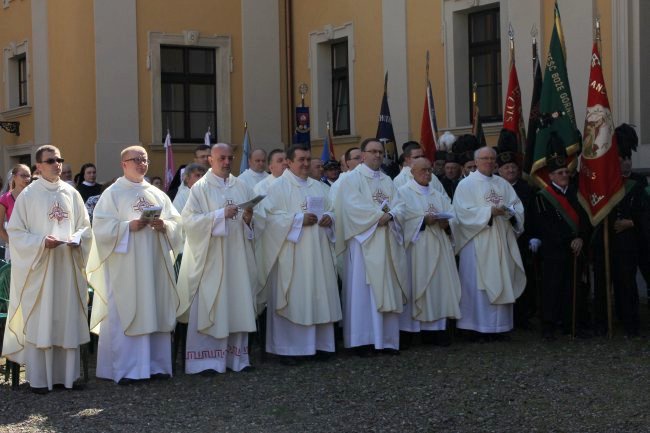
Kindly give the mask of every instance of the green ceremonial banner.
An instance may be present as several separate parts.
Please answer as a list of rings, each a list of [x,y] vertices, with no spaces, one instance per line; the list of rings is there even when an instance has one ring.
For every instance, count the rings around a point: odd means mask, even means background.
[[[540,115],[533,156],[533,162],[531,170],[531,175],[534,181],[542,188],[549,183],[546,167],[547,145],[552,131],[556,132],[565,144],[569,158],[571,169],[575,169],[577,162],[576,155],[580,148],[580,134],[577,128],[573,104],[566,65],[566,60],[559,9],[556,2],[555,7],[555,20],[545,67],[540,104]]]

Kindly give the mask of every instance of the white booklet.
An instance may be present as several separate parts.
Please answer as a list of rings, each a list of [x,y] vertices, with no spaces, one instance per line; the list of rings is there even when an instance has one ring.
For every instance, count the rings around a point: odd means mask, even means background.
[[[453,219],[454,215],[452,213],[446,212],[440,212],[436,213],[431,214],[437,219],[442,220],[446,220]]]
[[[72,246],[76,246],[80,245],[81,237],[86,230],[88,230],[88,226],[79,230],[72,235],[65,243],[68,245]]]
[[[325,198],[322,196],[306,196],[306,202],[307,212],[316,215],[319,221],[322,217],[325,211]]]

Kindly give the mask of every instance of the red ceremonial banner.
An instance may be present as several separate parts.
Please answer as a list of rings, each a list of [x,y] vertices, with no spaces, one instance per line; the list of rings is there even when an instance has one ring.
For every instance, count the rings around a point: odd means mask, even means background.
[[[621,173],[616,138],[614,134],[614,125],[603,76],[600,56],[597,43],[594,42],[592,52],[586,116],[583,137],[583,147],[580,159],[579,184],[579,200],[589,217],[593,226],[597,225],[623,197],[625,193],[624,185]]]

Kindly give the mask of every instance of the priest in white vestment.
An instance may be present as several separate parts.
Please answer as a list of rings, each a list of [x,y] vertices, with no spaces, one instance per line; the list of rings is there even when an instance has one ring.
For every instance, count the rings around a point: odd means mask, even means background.
[[[250,155],[248,160],[249,166],[245,171],[238,176],[238,179],[243,182],[252,190],[254,189],[255,185],[270,175],[266,172],[267,158],[266,152],[262,149],[255,149]]]
[[[96,240],[88,266],[90,281],[95,291],[91,320],[91,330],[99,335],[96,373],[98,377],[124,384],[154,376],[168,377],[172,372],[171,347],[171,334],[176,324],[176,310],[179,304],[174,275],[174,259],[181,245],[180,216],[167,195],[144,180],[149,162],[145,149],[139,146],[131,146],[121,152],[121,164],[124,174],[102,194],[94,210],[93,230]]]
[[[311,157],[309,149],[294,145],[287,153],[289,167],[276,182],[266,198],[267,228],[262,235],[266,268],[259,268],[259,272],[269,285],[268,296],[266,351],[277,355],[288,356],[307,356],[322,352],[335,352],[335,347],[333,323],[342,319],[335,264],[333,221],[332,209],[327,196],[328,188],[322,183],[308,177]]]
[[[403,150],[404,162],[403,168],[393,181],[396,189],[399,189],[413,179],[413,175],[411,169],[413,163],[419,159],[424,158],[424,153],[419,143],[412,141],[406,143]],[[443,186],[436,176],[432,176],[430,183],[431,187],[445,195],[447,195]]]
[[[447,195],[435,190],[430,183],[432,172],[431,163],[424,157],[413,162],[411,169],[414,178],[399,189],[395,206],[400,224],[403,229],[404,239],[409,265],[409,288],[408,301],[400,317],[400,331],[414,333],[422,331],[441,331],[446,329],[446,318],[460,318],[460,304],[461,287],[456,265],[453,247],[445,230],[449,225],[449,220],[453,218],[453,208]]]
[[[252,224],[253,211],[249,206],[240,211],[240,206],[253,198],[253,193],[246,185],[231,174],[233,151],[229,144],[219,143],[212,147],[210,162],[212,167],[205,176],[192,187],[189,199],[182,214],[186,238],[183,259],[179,273],[178,286],[181,304],[178,310],[179,320],[188,323],[186,347],[186,373],[191,374],[210,371],[223,373],[228,369],[240,371],[249,367],[248,333],[256,331],[254,297],[258,287],[252,241],[253,237]]]
[[[358,166],[362,163],[362,154],[361,150],[357,147],[352,147],[346,151],[344,155],[344,159],[347,170],[339,174],[337,181],[330,187],[329,194],[330,203],[334,204],[336,201],[336,196],[338,192],[339,188],[341,184],[341,180],[343,179]]]
[[[373,346],[378,350],[387,349],[390,354],[399,350],[399,315],[402,311],[407,287],[406,272],[406,256],[401,241],[400,231],[394,220],[395,210],[390,208],[396,193],[392,180],[379,170],[384,152],[384,145],[375,139],[365,139],[361,146],[365,162],[343,179],[335,206],[336,224],[336,254],[345,254],[344,263],[343,290],[344,294],[343,309],[344,341],[345,347]],[[364,355],[367,351],[360,349],[360,354]]]
[[[87,285],[85,266],[92,242],[89,218],[82,197],[74,188],[60,178],[63,160],[58,148],[47,145],[38,148],[35,155],[41,177],[26,187],[17,198],[7,230],[12,261],[11,270],[10,299],[2,349],[2,355],[17,363],[25,365],[26,377],[33,392],[46,393],[57,384],[69,389],[78,387],[74,382],[80,375],[80,345],[89,342],[87,315]]]
[[[459,273],[461,281],[462,293],[460,307],[462,317],[457,323],[458,328],[476,331],[482,333],[503,333],[511,330],[513,326],[513,304],[524,290],[526,278],[516,239],[524,230],[524,211],[523,206],[512,186],[501,177],[493,175],[496,163],[496,153],[492,148],[483,147],[475,152],[477,171],[470,174],[460,182],[456,190],[453,202],[457,220],[452,220],[452,230],[454,235],[456,251],[460,253]]]
[[[173,205],[179,213],[181,213],[189,197],[190,189],[206,172],[206,168],[201,164],[193,163],[186,166],[183,175],[182,185],[187,188],[179,189],[173,201]]]

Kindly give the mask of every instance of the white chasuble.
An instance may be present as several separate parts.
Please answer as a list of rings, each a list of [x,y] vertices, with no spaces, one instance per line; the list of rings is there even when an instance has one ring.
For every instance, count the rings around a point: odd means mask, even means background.
[[[391,179],[383,173],[375,172],[362,164],[344,179],[335,205],[336,219],[336,252],[341,255],[346,249],[350,241],[355,238],[360,242],[365,266],[365,277],[367,284],[371,286],[378,312],[401,312],[406,293],[406,260],[404,248],[400,243],[401,238],[394,222],[382,227],[377,226],[378,220],[385,214],[383,209],[390,210],[396,191]],[[391,214],[395,215],[395,210],[391,208]]]
[[[179,301],[175,283],[174,264],[175,256],[180,248],[182,236],[180,221],[180,216],[165,193],[145,181],[138,183],[121,177],[102,194],[95,208],[93,226],[96,241],[88,267],[90,281],[95,291],[91,320],[91,329],[100,335],[102,322],[109,316],[108,293],[110,289],[117,310],[124,335],[133,336],[172,331],[176,323],[176,311]],[[132,233],[129,229],[129,221],[141,218],[143,209],[159,205],[162,209],[160,217],[165,223],[165,232],[159,232],[148,226]]]
[[[40,178],[27,187],[18,197],[7,230],[10,240],[9,246],[12,259],[10,297],[2,354],[15,362],[27,364],[27,377],[31,386],[52,388],[52,381],[71,387],[74,380],[79,376],[78,359],[78,346],[89,341],[87,316],[88,286],[85,270],[87,260],[93,241],[88,215],[82,199],[78,192],[64,181],[51,182]],[[48,234],[66,242],[78,237],[79,247],[73,247],[63,244],[53,248],[45,248],[45,238]],[[76,361],[70,362],[69,356],[60,354],[68,349]],[[34,374],[36,369],[42,370],[42,374]],[[40,365],[29,365],[36,362]]]
[[[395,206],[398,210],[397,214],[404,233],[404,242],[410,261],[410,270],[411,295],[409,300],[413,321],[430,322],[445,318],[460,318],[460,305],[461,288],[452,245],[448,236],[438,224],[425,226],[424,230],[421,230],[424,219],[427,214],[442,213],[453,214],[453,208],[448,197],[430,186],[422,186],[411,180],[399,189]]]
[[[413,180],[413,176],[412,174],[411,167],[403,167],[403,168],[398,175],[393,181],[396,189],[399,190],[403,186]],[[443,186],[437,177],[433,175],[431,180],[429,186],[441,193],[444,196],[448,197],[448,196]]]
[[[331,213],[332,209],[327,196],[328,192],[323,184],[312,179],[303,180],[294,175],[289,169],[276,181],[266,200],[267,230],[262,234],[266,267],[258,269],[263,280],[267,279],[273,267],[277,265],[277,279],[272,282],[276,289],[270,296],[275,296],[276,313],[297,324],[310,325],[334,322],[341,319],[341,314],[336,271],[332,229],[321,227],[317,224],[307,227],[302,227],[303,215],[309,211],[310,202],[322,202],[324,212]]]
[[[510,184],[499,176],[485,176],[477,170],[461,181],[456,190],[453,203],[456,215],[451,225],[454,236],[456,251],[460,251],[467,246],[470,241],[475,251],[476,265],[476,285],[479,290],[485,291],[491,304],[513,304],[523,291],[526,283],[526,279],[516,237],[524,231],[524,212],[523,205]],[[491,217],[491,207],[505,207],[509,212],[504,216]]]
[[[255,185],[263,180],[270,175],[264,171],[258,173],[253,170],[249,168],[242,173],[238,176],[239,180],[243,182],[252,190],[254,190]]]
[[[225,181],[209,171],[206,175],[194,184],[182,215],[186,238],[183,258],[178,279],[178,287],[181,303],[178,310],[179,320],[188,321],[190,307],[196,297],[197,305],[196,312],[197,332],[220,340],[234,333],[256,331],[254,298],[257,288],[256,267],[252,243],[253,233],[243,220],[241,209],[234,218],[224,218],[224,208],[228,205],[241,204],[253,198],[253,191],[231,174]]]

